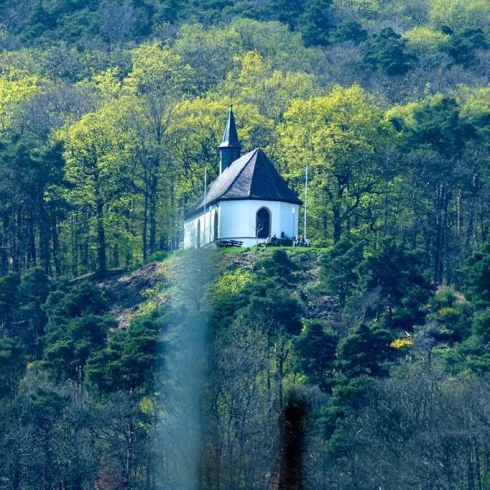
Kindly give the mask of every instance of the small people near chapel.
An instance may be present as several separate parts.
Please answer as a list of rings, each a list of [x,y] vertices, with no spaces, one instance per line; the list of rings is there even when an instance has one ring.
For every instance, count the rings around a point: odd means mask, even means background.
[[[298,247],[296,246],[303,247],[309,247],[310,245],[310,240],[301,235],[298,235],[294,237],[293,242],[293,247]]]

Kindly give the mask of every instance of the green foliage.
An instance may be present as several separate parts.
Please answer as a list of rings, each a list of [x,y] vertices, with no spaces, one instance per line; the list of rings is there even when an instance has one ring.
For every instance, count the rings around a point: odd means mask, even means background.
[[[300,333],[301,329],[301,325],[298,315],[298,301],[287,292],[278,288],[274,288],[271,283],[265,284],[258,283],[251,291],[253,295],[250,299],[249,304],[240,311],[240,317],[247,323],[252,322],[265,331],[275,335],[283,330],[289,334],[296,335]]]
[[[395,359],[395,351],[390,345],[394,338],[392,333],[387,330],[361,324],[360,326],[352,330],[350,334],[339,344],[339,354],[336,364],[337,368],[342,374],[348,378],[355,378],[363,376],[369,376],[376,377],[388,374],[389,367],[389,363]]]
[[[235,270],[237,271],[228,272],[224,272],[219,279],[217,286],[217,294],[221,297],[228,295],[228,294],[235,295],[241,292],[245,287],[249,285],[252,279],[252,276],[250,272],[239,269]]]
[[[373,380],[372,376],[362,375],[349,379],[345,379],[337,384],[333,392],[325,411],[324,419],[324,424],[325,436],[328,441],[329,449],[335,457],[346,453],[346,449],[349,447],[350,431],[354,425],[354,421],[369,402],[369,395],[373,385]]]
[[[452,346],[459,342],[465,341],[471,335],[471,321],[468,315],[468,308],[463,304],[455,304],[452,306],[443,306],[435,300],[436,311],[427,317],[427,321],[431,323],[431,327],[430,333],[437,342],[447,343]]]
[[[22,322],[22,334],[21,338],[29,353],[35,355],[39,360],[42,349],[41,340],[44,334],[44,329],[47,322],[47,318],[44,310],[44,306],[50,293],[52,288],[50,279],[44,270],[40,268],[34,268],[29,270],[21,277],[21,281],[19,287],[19,318]]]
[[[379,71],[389,76],[395,76],[404,74],[411,69],[415,61],[414,56],[408,52],[405,39],[390,28],[386,28],[381,30],[378,34],[373,34],[367,42],[366,51],[364,57],[364,64],[371,69]]]
[[[328,293],[338,296],[340,307],[343,308],[356,289],[360,278],[357,269],[363,258],[363,254],[364,244],[349,237],[345,236],[328,251],[322,259],[322,275]]]
[[[458,64],[467,67],[475,62],[476,50],[488,48],[488,42],[485,35],[481,29],[466,29],[466,30],[454,32],[449,38],[449,42],[445,49],[453,58],[456,64]]]
[[[281,249],[277,249],[272,251],[272,256],[264,259],[260,262],[259,277],[267,284],[273,277],[276,287],[283,285],[290,285],[294,278],[294,271],[296,270],[296,266],[291,260],[287,252]]]
[[[477,307],[485,307],[490,304],[490,244],[488,241],[482,246],[480,251],[474,253],[471,258],[468,259],[466,272],[464,275],[464,291],[469,300]]]
[[[285,114],[285,122],[279,129],[279,151],[290,178],[303,181],[305,165],[309,165],[316,177],[311,181],[309,190],[311,202],[309,209],[313,231],[333,238],[334,242],[338,242],[344,233],[346,224],[359,214],[374,196],[381,181],[382,165],[377,155],[389,134],[389,128],[385,127],[381,110],[370,96],[357,85],[347,89],[336,86],[326,96],[293,102],[290,108]],[[327,233],[324,222],[329,222],[331,227]]]
[[[15,311],[16,311],[18,296],[18,290],[20,283],[20,279],[17,274],[11,273],[0,279],[0,319],[3,330],[8,332],[12,327],[12,323]]]
[[[474,333],[479,339],[482,344],[488,345],[490,338],[490,309],[486,309],[481,311],[476,314],[473,320],[473,327],[472,329]]]
[[[361,289],[365,291],[374,291],[378,294],[378,298],[374,303],[373,313],[378,321],[383,320],[387,326],[411,331],[414,326],[422,323],[425,316],[424,309],[433,291],[433,287],[423,274],[422,263],[418,255],[407,251],[405,246],[398,243],[391,238],[387,238],[381,245],[379,249],[367,254],[359,267],[359,274],[362,279],[360,285]]]
[[[58,322],[63,323],[68,319],[73,318],[79,318],[88,315],[102,315],[107,311],[108,303],[106,296],[101,289],[92,283],[87,281],[83,281],[71,288],[63,287],[50,294],[46,301],[45,310],[50,321],[54,323]]]
[[[60,325],[48,324],[46,340],[47,346],[44,351],[44,363],[57,381],[69,379],[75,381],[83,381],[85,365],[90,357],[105,346],[107,335],[110,330],[116,328],[117,324],[112,317],[106,316],[86,315],[80,318],[73,318]]]
[[[359,44],[367,40],[368,36],[368,32],[364,29],[360,23],[355,21],[346,21],[337,25],[335,29],[331,35],[332,40],[336,42],[342,42],[351,41],[355,43],[355,44]]]
[[[309,0],[306,4],[305,9],[300,18],[299,30],[307,46],[327,45],[330,37],[330,31],[333,26],[333,22],[331,8],[332,0]]]
[[[295,28],[298,26],[299,19],[303,11],[304,6],[293,0],[271,0],[267,3],[268,13],[272,19],[289,25],[290,27]]]
[[[453,288],[445,288],[435,294],[432,300],[434,304],[435,304],[437,308],[451,308],[457,300],[457,296]]]
[[[57,248],[51,247],[50,240],[54,237],[55,243],[59,245],[57,233],[53,228],[66,209],[66,202],[62,195],[64,189],[62,149],[62,144],[56,144],[47,148],[38,147],[35,142],[29,138],[16,138],[3,144],[0,159],[0,172],[4,197],[0,209],[3,223],[10,223],[10,216],[18,214],[25,218],[19,222],[13,222],[10,231],[13,240],[20,242],[19,253],[11,257],[13,269],[19,272],[39,264],[48,272],[60,273],[60,259]],[[0,254],[0,268],[6,269],[9,256],[4,248]],[[39,235],[37,241],[36,231]]]
[[[324,390],[328,390],[332,383],[333,371],[338,342],[338,335],[331,329],[326,329],[322,323],[317,321],[309,321],[303,327],[300,334],[295,340],[294,345],[299,370],[305,374],[309,383],[320,387]]]
[[[454,99],[441,96],[437,96],[422,103],[414,112],[415,125],[406,131],[406,137],[408,141],[408,145],[413,148],[419,145],[428,147],[446,156],[453,155],[460,155],[468,143],[468,140],[475,136],[475,132],[474,128],[461,118],[458,105]]]
[[[132,321],[128,328],[120,330],[110,335],[107,345],[104,349],[97,352],[93,352],[86,369],[88,382],[104,393],[121,391],[132,392],[136,391],[140,394],[151,394],[155,389],[157,382],[157,378],[162,371],[165,353],[165,343],[161,336],[163,332],[160,318],[140,317]]]
[[[436,53],[448,48],[450,40],[450,35],[437,30],[421,26],[423,27],[416,27],[407,31],[403,35],[403,37],[408,40],[407,48],[415,52],[418,56]]]
[[[487,20],[490,13],[490,7],[487,2],[476,0],[433,0],[430,15],[431,21],[438,26],[448,26],[454,30],[475,29],[481,28],[488,31],[488,24]]]
[[[5,338],[0,340],[0,363],[2,367],[0,374],[0,399],[5,398],[11,398],[15,397],[19,382],[25,373],[26,365],[26,358],[25,353],[21,346],[11,339]]]
[[[181,455],[186,454],[185,473],[206,476],[193,487],[259,488],[277,469],[278,430],[288,403],[295,409],[308,405],[308,458],[304,477],[310,487],[361,488],[483,488],[488,468],[485,444],[488,406],[490,269],[488,237],[490,120],[488,77],[488,2],[477,0],[305,0],[203,0],[3,1],[0,16],[0,382],[0,485],[16,488],[165,488],[176,484]],[[204,167],[210,180],[217,175],[217,150],[230,99],[234,101],[239,133],[245,151],[263,145],[291,187],[303,197],[305,166],[309,169],[308,236],[319,249],[260,249],[171,253],[182,240],[183,213],[201,196]],[[111,268],[131,270],[153,259],[165,262],[143,268],[127,281]],[[143,296],[138,312],[153,311],[125,322]],[[150,276],[149,290],[132,294]],[[116,291],[113,297],[92,280]],[[387,26],[403,26],[400,35]],[[426,452],[427,445],[445,450]]]
[[[91,283],[83,282],[68,290],[58,289],[49,295],[44,307],[48,318],[43,359],[43,363],[57,381],[70,380],[82,382],[85,375],[84,370],[89,357],[105,346],[108,332],[116,328],[117,324],[112,316],[106,314],[107,310],[107,301],[99,288]]]

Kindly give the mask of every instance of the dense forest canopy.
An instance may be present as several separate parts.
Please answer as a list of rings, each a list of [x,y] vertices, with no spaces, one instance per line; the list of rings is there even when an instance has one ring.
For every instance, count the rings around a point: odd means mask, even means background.
[[[0,455],[0,489],[123,489],[222,490],[286,488],[324,489],[490,489],[488,434],[490,423],[490,236],[490,3],[485,0],[101,0],[0,0]],[[303,196],[306,165],[309,169],[308,228],[312,249],[180,253],[184,213],[202,194],[205,168],[211,180],[218,172],[218,153],[228,106],[232,101],[244,151],[261,146],[297,193]]]
[[[487,205],[486,168],[488,143],[489,7],[485,1],[353,2],[267,0],[260,2],[143,2],[5,2],[0,19],[2,26],[0,123],[5,187],[1,213],[1,272],[21,271],[38,264],[51,273],[73,276],[108,267],[135,267],[159,251],[177,247],[181,238],[183,213],[200,194],[206,165],[212,178],[217,173],[217,151],[227,105],[234,100],[244,149],[264,146],[297,191],[302,193],[304,166],[311,168],[311,235],[318,246],[336,243],[344,233],[354,233],[376,242],[387,235],[410,239],[413,248],[424,248],[436,282],[453,281],[454,270],[485,240],[488,227],[485,210]]]

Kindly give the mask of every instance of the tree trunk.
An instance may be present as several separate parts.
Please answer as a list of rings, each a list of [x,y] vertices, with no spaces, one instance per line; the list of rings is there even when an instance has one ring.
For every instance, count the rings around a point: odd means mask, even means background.
[[[3,231],[0,235],[0,275],[5,275],[8,271],[8,262],[7,243],[6,238],[7,234],[5,221],[3,227]]]
[[[56,275],[61,275],[61,268],[60,249],[57,222],[56,216],[52,216],[52,248],[53,258],[55,269]]]
[[[157,249],[156,245],[157,227],[156,215],[157,213],[157,207],[158,177],[154,174],[151,179],[150,190],[149,218],[150,230],[150,238],[149,242],[150,254],[151,255],[155,253]]]
[[[102,200],[98,200],[96,207],[97,236],[98,250],[98,272],[105,272],[107,269],[107,259],[106,242],[106,238],[104,220],[104,212]]]
[[[49,220],[44,206],[44,202],[41,201],[39,205],[40,207],[39,212],[40,216],[39,223],[40,228],[39,231],[39,249],[40,259],[41,265],[47,274],[51,274],[50,247],[50,240],[49,236],[50,226]]]
[[[148,220],[149,208],[148,187],[146,184],[145,188],[144,199],[143,222],[143,235],[142,239],[143,257],[144,262],[146,263],[148,258]]]
[[[334,208],[333,213],[333,235],[334,243],[338,243],[340,239],[342,234],[342,223],[340,209],[336,208]]]
[[[34,220],[33,216],[30,216],[28,223],[28,234],[27,257],[27,267],[31,267],[35,265],[37,261],[36,239],[35,235],[35,231]]]

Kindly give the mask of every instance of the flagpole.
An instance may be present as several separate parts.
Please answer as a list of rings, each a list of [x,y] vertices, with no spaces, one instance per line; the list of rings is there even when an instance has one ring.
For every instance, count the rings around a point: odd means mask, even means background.
[[[206,235],[206,205],[207,185],[207,166],[205,166],[204,179],[204,186],[203,207],[203,245],[205,245]]]
[[[304,238],[306,241],[307,235],[307,208],[308,188],[308,166],[306,166],[305,171],[305,192],[304,213]]]

